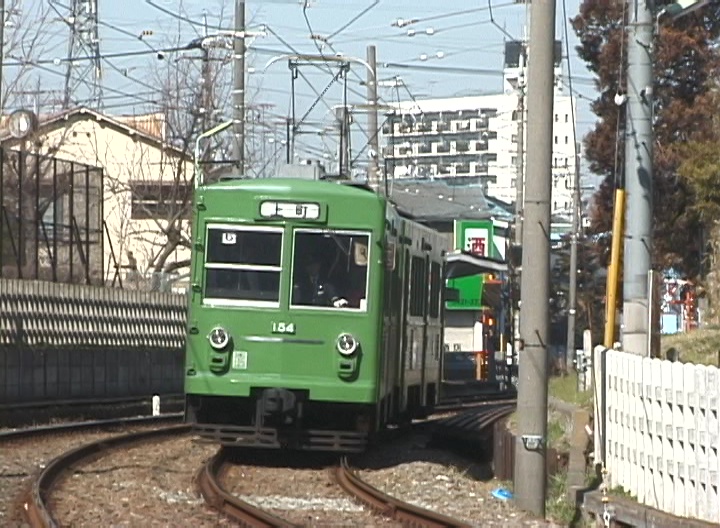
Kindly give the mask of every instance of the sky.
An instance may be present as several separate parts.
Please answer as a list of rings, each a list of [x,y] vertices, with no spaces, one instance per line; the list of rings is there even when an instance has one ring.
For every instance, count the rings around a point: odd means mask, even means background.
[[[529,34],[527,6],[503,0],[446,0],[440,3],[403,0],[247,0],[246,19],[248,30],[258,34],[249,39],[248,78],[249,105],[266,105],[268,118],[280,123],[291,111],[291,76],[286,60],[270,61],[289,53],[338,54],[365,60],[368,43],[377,46],[378,79],[390,81],[399,76],[402,80],[401,86],[380,86],[379,93],[381,104],[401,100],[503,93],[502,74],[504,42]],[[235,0],[98,0],[99,37],[103,71],[103,92],[107,113],[137,113],[152,108],[153,86],[148,82],[150,69],[156,68],[157,60],[152,50],[186,43],[204,34],[203,20],[207,20],[209,34],[233,27]],[[577,96],[577,128],[579,140],[596,122],[588,103],[596,97],[592,76],[575,54],[577,40],[567,19],[576,16],[580,0],[557,0],[555,38],[563,42],[563,52],[571,58],[562,62],[565,93]],[[330,83],[337,70],[316,65],[301,66],[296,84],[296,115],[308,113],[307,124],[317,130],[332,120],[332,108],[342,103],[342,83]],[[38,71],[44,85],[62,89],[65,66],[51,63],[67,56],[68,27],[62,18],[72,0],[22,0],[22,9],[51,5],[54,17],[49,26],[52,36],[37,59],[45,68]],[[349,104],[364,104],[366,71],[360,63],[352,65],[347,82]],[[169,62],[198,52],[171,53],[163,59]],[[412,24],[397,24],[399,18]],[[318,93],[326,95],[316,103]],[[310,34],[318,35],[321,39],[311,39]],[[232,69],[232,61],[223,67]]]

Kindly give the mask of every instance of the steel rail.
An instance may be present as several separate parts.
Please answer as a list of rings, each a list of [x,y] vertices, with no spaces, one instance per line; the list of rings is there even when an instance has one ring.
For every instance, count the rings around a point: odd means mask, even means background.
[[[360,479],[350,467],[346,457],[342,457],[340,466],[333,469],[333,475],[336,481],[344,490],[364,503],[380,514],[390,517],[406,525],[433,528],[453,527],[464,528],[471,525],[445,515],[412,505],[388,495]],[[473,428],[475,432],[484,430],[500,419],[511,413],[516,408],[514,403],[498,403],[490,405],[485,412],[474,414]]]
[[[120,435],[96,441],[67,452],[53,459],[33,483],[27,501],[23,504],[26,518],[31,527],[54,528],[59,526],[47,505],[47,500],[54,484],[63,473],[82,460],[117,447],[164,436],[183,434],[190,432],[189,424],[169,427]]]
[[[273,515],[229,493],[219,484],[218,479],[227,460],[227,452],[226,448],[222,448],[198,471],[197,484],[202,495],[207,503],[215,509],[222,512],[241,525],[250,528],[294,528],[301,525],[293,524],[279,517]]]
[[[333,475],[336,481],[346,492],[360,500],[381,515],[389,517],[408,526],[418,526],[430,528],[461,528],[470,527],[471,525],[441,514],[407,503],[388,495],[360,479],[354,471],[349,467],[347,458],[343,457],[340,465],[333,470]]]
[[[76,432],[90,429],[114,426],[133,425],[146,425],[159,424],[165,422],[180,422],[183,418],[183,413],[171,413],[155,416],[145,416],[125,418],[120,418],[74,422],[14,429],[9,429],[4,431],[0,431],[0,442],[29,438],[35,436],[49,435],[64,432]]]

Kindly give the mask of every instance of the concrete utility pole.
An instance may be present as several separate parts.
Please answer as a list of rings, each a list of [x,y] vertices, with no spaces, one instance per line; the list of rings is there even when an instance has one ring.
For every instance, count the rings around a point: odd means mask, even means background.
[[[575,169],[573,177],[572,222],[569,271],[568,319],[567,324],[566,360],[569,364],[574,356],[575,348],[575,337],[577,305],[577,285],[578,263],[578,245],[580,233],[580,216],[581,200],[579,170],[580,160],[577,154],[577,145],[575,148]],[[568,363],[567,368],[571,367]]]
[[[524,195],[524,164],[525,148],[524,144],[525,122],[525,93],[526,89],[525,62],[527,47],[523,40],[523,45],[519,57],[518,92],[518,114],[517,152],[516,165],[517,169],[516,186],[515,225],[515,235],[514,239],[516,244],[522,244],[522,238],[523,209]]]
[[[525,132],[525,102],[527,85],[525,72],[526,68],[527,46],[524,37],[518,60],[518,118],[516,172],[516,196],[514,226],[514,237],[513,242],[516,247],[522,247],[522,233],[524,196],[525,146],[524,140]],[[512,327],[513,333],[513,351],[517,357],[517,349],[520,342],[520,323],[521,311],[519,305],[516,309],[513,301]],[[521,268],[516,270],[513,280],[513,288],[520,288]]]
[[[520,345],[518,352],[519,369],[518,392],[518,434],[515,449],[515,496],[519,507],[540,516],[545,515],[546,475],[548,342],[549,328],[550,226],[550,206],[552,177],[554,74],[555,0],[534,0],[530,31],[528,86],[527,98],[528,118],[528,137],[534,138],[527,151],[527,167],[524,208],[521,292]]]
[[[371,187],[379,189],[380,188],[378,176],[379,142],[378,115],[378,110],[377,106],[378,102],[377,89],[376,47],[370,44],[367,48],[367,61],[369,68],[367,74],[367,90],[368,116],[368,126],[369,144],[371,151],[369,157],[368,176],[367,174],[368,183]]]
[[[210,55],[208,46],[201,44],[202,60],[201,74],[203,83],[202,88],[202,104],[203,108],[202,121],[202,130],[204,131],[210,128],[213,106],[212,85],[211,80]],[[208,39],[207,17],[208,16],[204,15],[204,38]]]
[[[648,355],[649,312],[648,301],[648,273],[651,268],[652,243],[653,145],[652,113],[653,87],[652,55],[654,18],[651,9],[653,3],[648,0],[631,0],[629,10],[628,43],[627,98],[625,154],[625,180],[627,196],[626,223],[624,252],[623,299],[623,320],[622,343],[625,351],[641,355]]]
[[[2,63],[4,59],[4,36],[5,14],[5,0],[0,0],[0,116],[4,108],[3,102],[2,83],[3,66]]]
[[[245,40],[245,0],[236,0],[235,7],[235,32],[233,49],[234,61],[233,104],[233,131],[234,135],[233,150],[233,159],[241,174],[244,174],[245,114],[245,55],[246,51]]]

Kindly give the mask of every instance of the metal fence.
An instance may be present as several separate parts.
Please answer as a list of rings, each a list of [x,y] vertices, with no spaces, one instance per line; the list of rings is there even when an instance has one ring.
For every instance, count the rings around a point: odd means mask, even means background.
[[[0,278],[34,279],[66,283],[99,284],[103,283],[103,169],[24,151],[0,149]]]
[[[144,397],[152,394],[173,395],[182,394],[187,296],[70,284],[57,284],[46,281],[24,280],[11,280],[0,278],[0,407],[35,402],[79,401],[84,399]]]

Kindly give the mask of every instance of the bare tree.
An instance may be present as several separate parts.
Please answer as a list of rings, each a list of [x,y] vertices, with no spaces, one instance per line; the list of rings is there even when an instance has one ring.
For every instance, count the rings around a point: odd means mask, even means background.
[[[3,77],[2,108],[25,107],[33,108],[39,113],[49,108],[54,108],[59,101],[62,91],[59,83],[57,90],[45,90],[48,81],[42,77],[51,78],[55,72],[53,68],[45,65],[43,59],[50,55],[57,45],[57,34],[54,29],[57,25],[56,15],[47,2],[40,0],[8,0],[5,5],[6,11],[3,48]]]
[[[192,168],[195,141],[199,134],[231,116],[233,110],[229,107],[232,72],[232,41],[225,37],[201,36],[190,42],[182,42],[179,37],[167,47],[187,48],[177,56],[168,55],[150,67],[149,83],[158,87],[158,95],[152,99],[160,102],[137,115],[109,118],[143,132],[148,142],[120,148],[101,133],[83,139],[85,146],[80,154],[71,148],[77,143],[71,124],[56,127],[48,139],[45,129],[26,143],[27,152],[39,153],[31,169],[24,156],[7,158],[3,189],[15,189],[2,194],[3,212],[12,211],[13,228],[29,230],[22,239],[35,241],[13,252],[16,262],[25,263],[32,248],[37,254],[44,239],[35,232],[46,224],[42,220],[68,202],[77,202],[73,178],[53,176],[53,193],[48,194],[47,182],[57,155],[80,160],[106,169],[103,182],[94,187],[95,203],[104,202],[104,217],[99,220],[100,230],[104,220],[111,216],[115,220],[106,235],[116,242],[111,260],[105,263],[107,268],[122,266],[121,257],[133,251],[127,258],[140,263],[138,271],[159,276],[189,266],[189,234],[194,175]],[[24,105],[27,100],[20,98],[18,89],[32,80],[33,69],[43,64],[41,56],[48,57],[52,43],[52,34],[43,32],[52,22],[53,12],[40,0],[13,0],[9,11],[17,22],[14,30],[6,32],[6,59],[13,61],[13,75],[6,77],[7,88],[4,92],[7,104]],[[200,160],[207,167],[220,166],[230,155],[230,139],[228,135],[216,137],[204,147]],[[251,146],[246,157],[251,173],[260,174],[266,162]],[[41,102],[38,94],[35,107],[41,110],[52,106],[52,98]],[[263,127],[262,119],[249,120],[249,136],[254,126]],[[35,199],[22,201],[21,195],[33,190]],[[219,26],[224,18],[226,1],[219,11]],[[4,255],[8,246],[6,236],[2,245]],[[58,76],[58,86],[62,85],[62,76]],[[6,148],[20,148],[17,143]],[[5,231],[9,231],[10,223],[6,222]],[[59,255],[47,253],[55,260]],[[265,144],[254,142],[259,148]]]
[[[126,191],[132,213],[139,221],[129,221],[123,227],[123,236],[142,240],[145,254],[140,256],[148,265],[146,272],[151,272],[155,278],[154,287],[158,286],[158,279],[164,274],[173,272],[189,266],[190,224],[194,175],[191,166],[195,141],[199,134],[221,122],[223,102],[229,100],[229,70],[223,67],[228,61],[227,51],[203,45],[199,39],[188,45],[187,52],[163,63],[163,67],[155,70],[154,82],[159,88],[161,105],[158,113],[163,123],[162,139],[169,146],[164,152],[159,166],[145,172],[137,172],[117,191]],[[203,149],[201,160],[206,163],[221,162],[227,157],[228,147],[223,142],[216,140]],[[157,179],[157,174],[162,174],[162,180]],[[181,43],[174,44],[181,48]]]

